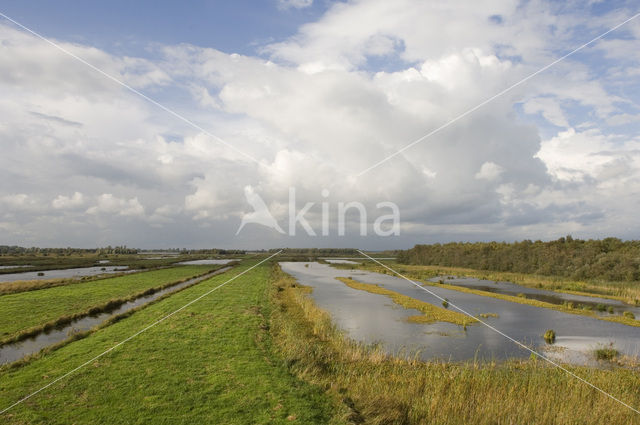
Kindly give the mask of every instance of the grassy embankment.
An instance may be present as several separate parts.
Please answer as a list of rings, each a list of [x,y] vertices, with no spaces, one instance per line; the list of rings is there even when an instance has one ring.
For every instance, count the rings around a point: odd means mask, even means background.
[[[336,405],[320,388],[308,384],[289,373],[287,366],[275,352],[269,330],[269,319],[272,309],[269,299],[270,267],[266,264],[251,271],[179,312],[77,372],[2,415],[0,421],[9,424],[169,423],[174,424],[210,423],[229,424],[341,424],[342,405]],[[251,262],[246,262],[238,268],[176,293],[84,338],[21,366],[0,368],[0,410],[78,366],[164,316],[219,285],[249,266]]]
[[[436,283],[427,280],[430,278],[447,274],[455,274],[458,276],[465,276],[476,277],[484,279],[494,280],[483,273],[481,278],[476,275],[482,273],[474,270],[471,274],[468,269],[459,269],[425,266],[411,266],[392,264],[391,268],[406,277],[412,279],[419,281],[424,285],[437,286],[448,289],[482,296],[495,298],[507,301],[555,310],[571,314],[587,316],[601,320],[619,323],[630,326],[640,327],[640,321],[623,315],[616,315],[602,316],[591,310],[572,307],[567,304],[555,304],[519,296],[514,296],[502,294],[443,283]],[[355,268],[380,273],[397,276],[396,274],[377,264],[373,263],[362,263],[357,265],[339,265],[339,268],[344,268],[351,269]],[[589,295],[593,296],[593,294],[581,293],[572,292],[581,295]],[[502,281],[508,281],[504,278],[494,279]]]
[[[389,290],[378,285],[364,283],[348,278],[337,277],[336,279],[344,283],[351,288],[385,296],[391,298],[393,302],[407,309],[414,309],[419,311],[424,314],[408,316],[407,321],[414,323],[422,323],[447,322],[464,326],[478,321],[461,313],[436,306],[407,296],[394,291]]]
[[[414,361],[388,357],[377,351],[349,341],[333,325],[328,314],[318,308],[307,295],[312,289],[301,286],[291,277],[276,269],[274,273],[274,301],[276,305],[272,319],[272,331],[281,354],[299,376],[308,381],[326,388],[328,393],[350,408],[350,419],[356,423],[379,424],[502,424],[525,423],[548,424],[616,423],[635,424],[640,423],[640,416],[569,375],[540,361],[512,361],[500,364],[468,364]],[[568,367],[571,371],[635,407],[640,406],[640,377],[635,371],[619,368],[607,370],[578,367]]]
[[[183,266],[75,284],[0,296],[0,344],[22,339],[53,327],[68,323],[78,317],[93,314],[113,308],[127,301],[203,274],[223,266]]]

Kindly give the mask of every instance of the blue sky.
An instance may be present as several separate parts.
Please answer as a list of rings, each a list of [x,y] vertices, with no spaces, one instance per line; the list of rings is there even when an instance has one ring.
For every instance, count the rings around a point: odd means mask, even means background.
[[[177,2],[32,2],[0,1],[0,11],[197,124],[196,129],[6,21],[0,19],[0,148],[0,245],[90,246],[103,245],[262,248],[277,246],[352,246],[374,249],[409,247],[415,243],[457,240],[551,239],[570,233],[577,237],[640,238],[640,225],[635,218],[640,202],[640,18],[635,20],[358,178],[357,174],[640,11],[633,1],[524,1],[496,0],[443,3],[413,0],[322,1],[276,0],[255,2],[190,2],[188,8]],[[323,221],[321,203],[330,205],[329,236],[309,236],[300,225],[294,237],[254,223],[235,234],[244,216],[253,212],[245,194],[258,194],[281,227],[287,229],[291,187],[296,189],[298,209],[308,202],[313,203],[306,218],[317,231]],[[372,233],[380,202],[393,202],[400,210],[400,235],[378,236]],[[358,214],[346,217],[347,235],[338,235],[340,203],[359,202],[366,208],[368,235],[359,235]],[[256,164],[237,151],[257,159]]]
[[[156,1],[129,1],[117,0],[106,2],[89,2],[66,0],[54,2],[41,0],[32,2],[6,1],[0,2],[2,12],[46,36],[92,45],[110,51],[144,56],[147,46],[154,43],[169,44],[185,43],[216,48],[228,53],[255,54],[257,47],[270,42],[283,40],[295,33],[300,25],[316,20],[328,8],[328,2],[318,1],[308,7],[299,9],[294,7],[281,8],[277,0],[254,1],[248,0],[222,1],[195,0],[188,3],[164,0]]]

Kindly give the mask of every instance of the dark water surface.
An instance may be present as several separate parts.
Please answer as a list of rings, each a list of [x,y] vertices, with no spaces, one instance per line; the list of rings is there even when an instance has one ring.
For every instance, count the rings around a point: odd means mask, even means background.
[[[403,351],[411,353],[419,352],[421,359],[437,359],[463,361],[475,359],[500,360],[511,358],[528,358],[531,353],[481,323],[463,327],[448,323],[420,324],[405,322],[406,317],[420,313],[415,310],[408,310],[394,304],[388,297],[350,288],[334,277],[351,277],[364,283],[379,284],[386,288],[437,306],[443,306],[439,299],[403,279],[388,275],[357,270],[341,270],[320,263],[282,262],[282,269],[296,278],[302,284],[313,288],[312,296],[318,306],[328,311],[339,327],[355,340],[367,343],[380,343],[388,353],[397,353]],[[591,350],[611,343],[623,354],[637,357],[640,353],[640,328],[620,324],[492,298],[450,290],[435,286],[424,287],[474,315],[485,313],[499,314],[497,318],[492,317],[481,319],[509,336],[553,358],[573,363],[593,363]],[[547,329],[556,330],[557,340],[553,347],[546,344],[542,336]]]

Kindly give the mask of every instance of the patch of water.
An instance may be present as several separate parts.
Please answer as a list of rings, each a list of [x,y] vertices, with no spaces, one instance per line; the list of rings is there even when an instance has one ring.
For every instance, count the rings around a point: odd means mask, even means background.
[[[136,271],[128,269],[128,266],[102,266],[100,267],[91,267],[51,270],[24,272],[5,274],[0,274],[0,283],[19,281],[70,278],[77,278],[87,276],[94,276],[102,274],[106,274],[127,272],[128,273]]]
[[[418,352],[423,360],[438,359],[462,361],[475,359],[500,360],[511,358],[528,358],[531,353],[487,327],[479,323],[464,328],[448,323],[420,324],[405,322],[406,317],[418,313],[414,310],[397,308],[388,297],[353,289],[334,278],[339,277],[351,277],[364,283],[379,284],[388,289],[442,307],[441,300],[398,277],[363,271],[341,270],[320,263],[282,262],[282,269],[296,278],[301,284],[313,287],[312,297],[319,307],[328,311],[338,326],[356,341],[368,343],[380,343],[387,352]],[[584,356],[563,356],[562,361],[578,363],[585,363],[585,358],[591,358],[591,351],[603,343],[612,343],[621,353],[631,356],[640,356],[640,329],[620,324],[572,314],[447,289],[435,286],[425,288],[474,315],[493,312],[499,316],[482,319],[511,337],[536,350],[547,349],[542,336],[547,329],[554,329],[558,335],[555,346],[562,347],[565,342],[572,341],[564,337],[581,338],[583,344],[579,347],[574,345],[565,347],[570,353],[576,350]]]
[[[523,295],[529,298],[554,304],[559,305],[570,302],[574,303],[574,308],[582,308],[582,306],[588,306],[595,312],[605,316],[615,314],[619,315],[626,311],[632,312],[635,316],[640,318],[640,307],[629,305],[621,301],[598,297],[584,296],[528,287],[509,282],[497,282],[469,277],[440,276],[435,278],[429,279],[432,282],[437,282],[441,279],[444,283],[453,285],[495,293],[514,296]],[[605,309],[602,311],[598,311],[599,307]],[[612,313],[608,312],[610,306]]]
[[[56,329],[41,333],[35,336],[21,341],[0,346],[0,365],[14,362],[23,358],[29,355],[34,354],[45,348],[63,341],[71,336],[72,334],[87,331],[103,323],[113,317],[124,313],[130,310],[144,305],[166,294],[171,293],[200,282],[218,274],[225,272],[232,267],[225,267],[206,275],[196,278],[191,279],[163,289],[148,295],[145,295],[124,303],[112,310],[103,312],[95,315],[82,317],[75,320],[68,324]]]
[[[326,262],[332,264],[359,264],[355,261],[343,259],[325,259]]]

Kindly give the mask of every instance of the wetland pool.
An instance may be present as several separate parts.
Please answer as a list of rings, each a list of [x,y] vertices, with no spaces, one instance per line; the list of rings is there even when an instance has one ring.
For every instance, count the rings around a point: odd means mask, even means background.
[[[330,313],[335,323],[353,340],[369,344],[378,344],[389,354],[417,355],[424,360],[466,361],[477,359],[498,361],[513,358],[529,358],[531,353],[479,322],[464,328],[450,323],[421,324],[406,322],[407,317],[420,313],[415,310],[401,308],[386,296],[353,289],[334,278],[339,277],[350,277],[363,283],[378,284],[385,288],[440,307],[443,302],[431,294],[398,277],[359,270],[345,270],[314,262],[281,262],[282,270],[297,279],[299,283],[313,288],[311,296],[317,305]],[[621,354],[636,357],[640,354],[640,328],[508,301],[431,286],[424,287],[473,315],[492,313],[499,316],[481,319],[509,336],[539,352],[560,361],[578,364],[596,364],[591,351],[611,343]],[[547,345],[542,336],[547,329],[555,330],[557,337],[555,344]]]

